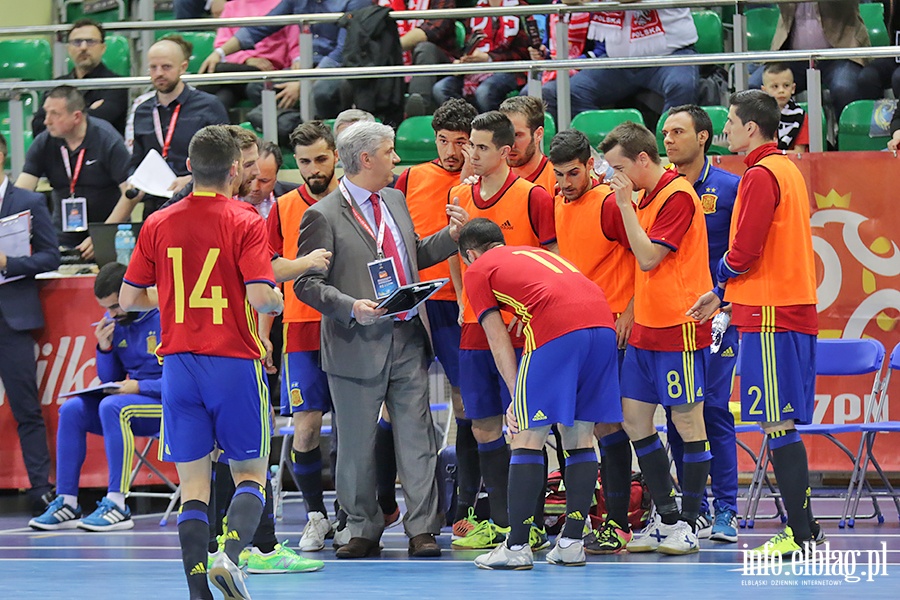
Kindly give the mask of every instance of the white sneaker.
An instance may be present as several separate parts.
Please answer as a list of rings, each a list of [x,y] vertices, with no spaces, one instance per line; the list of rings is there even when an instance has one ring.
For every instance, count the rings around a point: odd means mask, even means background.
[[[683,555],[699,552],[699,546],[698,537],[688,522],[684,521],[679,521],[663,542],[658,545],[657,552],[669,555]]]
[[[208,572],[208,579],[212,583],[224,594],[225,598],[241,599],[250,600],[250,596],[245,583],[246,574],[237,567],[228,557],[223,551],[216,558]]]
[[[336,529],[333,537],[333,547],[335,550],[347,544],[351,538],[349,527],[345,525],[343,528]]]
[[[627,551],[632,553],[649,552],[656,551],[662,542],[673,532],[677,525],[667,525],[663,523],[659,515],[655,514],[642,531],[636,532],[626,546]]]
[[[505,542],[500,544],[489,553],[478,556],[474,561],[475,565],[480,568],[490,570],[529,570],[533,568],[533,552],[528,544],[524,544],[522,549],[514,551],[508,548]]]
[[[575,540],[568,546],[564,548],[560,545],[560,537],[554,546],[547,555],[546,559],[548,563],[563,566],[584,566],[586,563],[586,559],[583,540]]]
[[[325,539],[332,530],[331,524],[321,512],[315,511],[308,514],[308,522],[305,527],[298,545],[299,550],[305,552],[314,552],[322,550],[325,544]]]
[[[698,531],[697,534],[698,539],[708,539],[711,534],[713,526],[713,520],[711,514],[708,512],[704,512],[699,515],[696,521]]]

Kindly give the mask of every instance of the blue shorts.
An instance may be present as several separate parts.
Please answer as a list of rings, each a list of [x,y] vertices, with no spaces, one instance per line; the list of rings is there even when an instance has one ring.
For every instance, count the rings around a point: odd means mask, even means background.
[[[481,419],[504,415],[511,401],[508,389],[497,368],[490,350],[459,350],[460,374],[460,390],[467,419]],[[522,349],[515,349],[517,360],[521,358]]]
[[[732,393],[736,363],[740,347],[740,337],[736,328],[732,326],[725,330],[719,352],[715,354],[710,354],[706,376],[706,389],[704,393],[705,402],[726,410]]]
[[[459,387],[459,363],[461,328],[458,322],[459,308],[455,301],[443,300],[428,300],[425,304],[426,311],[429,322],[434,352],[438,360],[441,364],[452,387]]]
[[[816,336],[789,331],[770,333],[744,332],[741,338],[740,368],[741,376],[741,408],[742,420],[750,422],[774,422],[791,419],[800,424],[810,424],[813,418],[816,372]]]
[[[160,444],[160,458],[170,462],[190,462],[206,456],[217,446],[222,450],[226,459],[241,461],[269,455],[271,429],[268,382],[260,360],[198,355],[187,352],[165,356],[162,377],[162,400],[163,414]]]
[[[618,354],[615,330],[598,327],[573,331],[540,346],[533,351],[522,355],[517,378],[514,405],[517,423],[522,430],[556,424],[571,426],[577,421],[612,423],[621,423],[623,418],[618,376]]]
[[[636,348],[629,344],[627,348],[621,374],[621,392],[623,397],[649,403],[673,406],[703,401],[709,352],[709,348],[693,351],[653,351]]]
[[[326,375],[319,366],[319,351],[284,353],[282,359],[281,404],[281,415],[289,416],[296,412],[311,411],[329,412],[331,408],[331,399]]]

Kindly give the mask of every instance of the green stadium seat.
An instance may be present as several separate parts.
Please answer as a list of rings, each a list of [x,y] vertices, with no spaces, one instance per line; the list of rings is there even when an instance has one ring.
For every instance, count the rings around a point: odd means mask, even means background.
[[[33,141],[33,135],[30,127],[26,127],[24,133],[23,140],[24,138],[24,149],[26,154]],[[8,126],[8,114],[4,125],[0,125],[0,133],[6,140],[10,140],[10,132]],[[11,169],[11,151],[7,153],[2,169],[3,168],[8,171]]]
[[[431,125],[432,121],[432,116],[418,116],[405,119],[397,129],[396,138],[396,151],[400,158],[403,165],[412,165],[431,161],[438,157],[437,152],[434,132]]]
[[[891,45],[889,36],[884,17],[884,5],[879,2],[871,2],[869,3],[860,3],[859,6],[860,13],[868,31],[870,40],[872,46],[886,46]]]
[[[713,127],[713,143],[707,153],[709,155],[727,155],[732,154],[728,148],[724,136],[724,127],[727,120],[728,109],[722,106],[704,106],[703,108],[710,117]],[[666,114],[663,114],[658,122],[656,130],[656,138],[660,155],[666,155],[662,132],[665,122]]]
[[[875,102],[871,100],[859,100],[851,103],[844,108],[839,118],[838,147],[840,151],[874,150],[878,151],[885,149],[890,138],[888,135],[871,137],[870,132]]]
[[[692,15],[698,34],[698,40],[694,46],[696,51],[701,54],[705,54],[720,53],[724,52],[724,45],[722,21],[718,13],[708,10],[694,11]]]
[[[460,21],[455,21],[455,32],[457,47],[461,50],[465,45],[466,33],[466,29],[464,24]]]
[[[572,119],[571,128],[581,131],[588,137],[592,147],[596,148],[611,130],[623,122],[631,121],[644,125],[643,115],[636,109],[628,108],[624,109],[592,110],[583,112],[577,115]]]
[[[130,44],[127,38],[120,35],[112,34],[106,34],[106,50],[103,55],[103,61],[109,68],[120,76],[127,77],[131,75],[131,61]],[[67,58],[67,69],[71,70],[73,67],[71,60]]]
[[[543,151],[545,155],[549,154],[550,147],[552,139],[557,133],[557,129],[555,121],[551,113],[545,112],[543,145]]]
[[[52,79],[52,53],[50,43],[45,39],[34,38],[30,39],[8,39],[0,40],[0,79],[13,79],[35,81]]]
[[[120,15],[119,7],[115,7],[107,10],[85,14],[84,9],[83,2],[68,0],[65,4],[65,23],[72,23],[81,18],[88,18],[101,23],[106,23],[117,22],[123,20],[128,20],[129,12],[129,2],[124,2],[124,15]]]
[[[778,8],[765,7],[747,10],[745,14],[746,20],[746,38],[748,51],[766,51],[770,50],[780,13]]]
[[[178,34],[193,45],[193,51],[189,61],[188,72],[193,73],[197,73],[202,63],[214,50],[215,31],[182,32],[167,30],[159,30],[154,34],[157,40],[170,34]]]

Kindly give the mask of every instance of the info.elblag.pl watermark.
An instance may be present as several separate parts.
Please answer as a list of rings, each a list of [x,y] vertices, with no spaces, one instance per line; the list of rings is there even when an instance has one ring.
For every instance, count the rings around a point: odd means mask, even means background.
[[[829,542],[817,545],[813,542],[807,542],[802,550],[794,551],[790,556],[768,555],[768,541],[762,551],[742,549],[743,558],[741,586],[840,586],[844,584],[875,581],[876,578],[888,576],[888,555],[886,542],[882,542],[879,550],[831,550]]]

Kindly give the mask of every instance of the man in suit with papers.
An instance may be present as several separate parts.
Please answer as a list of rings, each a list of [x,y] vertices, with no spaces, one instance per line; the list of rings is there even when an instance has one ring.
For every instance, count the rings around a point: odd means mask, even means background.
[[[39,515],[54,498],[49,480],[50,459],[44,422],[38,395],[33,330],[43,327],[44,322],[38,295],[38,287],[34,280],[36,274],[56,269],[60,262],[57,238],[44,197],[36,193],[16,188],[0,169],[0,219],[25,211],[31,211],[31,252],[24,251],[15,255],[0,252],[0,274],[4,278],[23,277],[0,285],[0,379],[5,386],[11,411],[17,422],[23,457],[31,487],[28,493],[33,504],[32,511]],[[0,135],[0,164],[4,163],[7,153],[7,145],[4,137]]]

